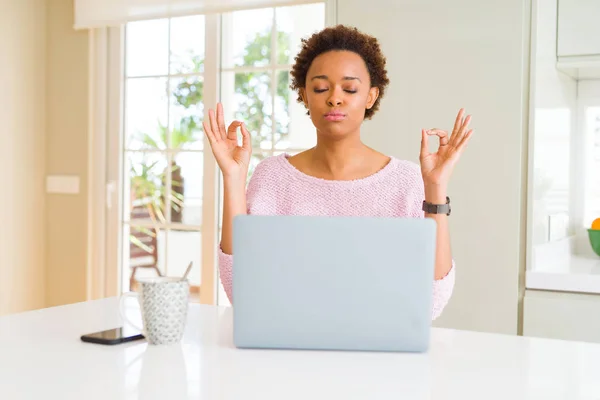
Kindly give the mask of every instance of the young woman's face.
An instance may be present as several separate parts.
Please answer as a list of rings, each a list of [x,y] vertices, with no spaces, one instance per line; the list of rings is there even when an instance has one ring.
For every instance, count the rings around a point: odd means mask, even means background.
[[[359,132],[366,110],[372,107],[378,97],[378,88],[371,86],[370,78],[365,62],[358,54],[348,51],[330,51],[320,55],[314,59],[307,73],[305,88],[301,88],[301,94],[313,122],[319,134],[340,138],[350,134]]]

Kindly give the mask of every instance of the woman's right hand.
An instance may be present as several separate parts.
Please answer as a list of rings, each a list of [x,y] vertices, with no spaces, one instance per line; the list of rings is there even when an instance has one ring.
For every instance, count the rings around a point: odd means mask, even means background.
[[[218,103],[215,117],[215,110],[209,109],[209,122],[203,121],[203,125],[204,131],[208,138],[211,146],[212,151],[225,179],[231,178],[245,181],[249,166],[252,149],[250,135],[244,123],[239,121],[233,121],[226,130],[222,104]],[[237,131],[237,127],[241,127],[242,137],[242,146],[238,146]]]

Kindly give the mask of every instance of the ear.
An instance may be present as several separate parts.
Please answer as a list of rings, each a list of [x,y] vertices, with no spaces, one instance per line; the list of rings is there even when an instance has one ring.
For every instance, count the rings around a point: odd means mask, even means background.
[[[379,88],[377,87],[371,87],[368,94],[366,108],[369,109],[373,106],[379,95]]]
[[[299,92],[300,96],[301,97],[305,107],[306,108],[308,109],[308,103],[306,95],[306,89],[304,88],[299,88]]]

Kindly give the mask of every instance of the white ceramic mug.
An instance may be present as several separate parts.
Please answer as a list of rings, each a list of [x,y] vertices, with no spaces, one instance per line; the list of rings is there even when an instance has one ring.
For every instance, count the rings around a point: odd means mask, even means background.
[[[120,301],[120,313],[124,321],[142,332],[149,344],[173,344],[181,341],[185,329],[189,299],[189,283],[187,279],[171,277],[154,277],[152,278],[143,278],[136,280],[139,284],[139,292],[128,292],[123,294]],[[124,311],[125,300],[129,297],[136,297],[139,302],[142,317],[143,327],[139,327],[129,319]]]

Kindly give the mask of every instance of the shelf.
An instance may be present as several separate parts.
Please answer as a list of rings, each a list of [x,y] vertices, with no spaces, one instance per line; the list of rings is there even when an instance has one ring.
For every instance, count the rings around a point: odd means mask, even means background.
[[[526,272],[526,288],[531,289],[600,294],[600,258],[591,252],[582,254],[577,252],[578,245],[576,237],[570,237],[564,239],[535,246],[533,250],[532,265]],[[582,238],[578,247],[581,248]]]
[[[575,56],[565,56],[557,58],[556,68],[577,80],[586,79],[600,79],[600,54],[593,54],[595,55]]]
[[[526,288],[531,289],[600,294],[600,257],[596,259],[573,255],[567,260],[559,260],[554,263],[550,263],[543,266],[539,265],[526,273]]]

